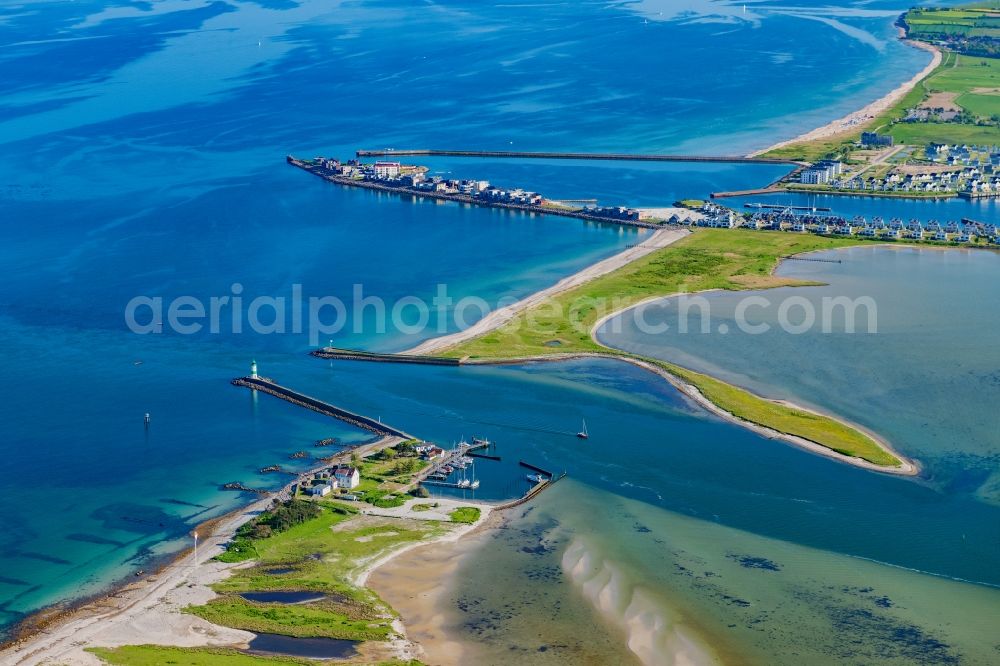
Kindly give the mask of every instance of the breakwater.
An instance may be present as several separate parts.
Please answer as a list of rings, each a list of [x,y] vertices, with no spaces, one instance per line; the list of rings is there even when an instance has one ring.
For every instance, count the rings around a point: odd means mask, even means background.
[[[309,352],[311,355],[319,358],[341,360],[354,360],[374,362],[384,362],[454,366],[460,365],[460,359],[456,358],[429,356],[405,355],[386,353],[379,353],[326,347]]]
[[[321,168],[288,155],[285,160],[290,164],[338,185],[372,190],[419,198],[449,201],[483,207],[504,209],[536,214],[542,214],[579,219],[595,222],[624,225],[641,228],[657,229],[672,226],[658,223],[613,217],[586,212],[586,209],[568,209],[551,206],[524,204],[502,201],[494,201],[459,193],[438,192],[422,190],[402,185],[396,185],[351,177],[335,175]]]
[[[553,484],[565,478],[566,473],[564,472],[559,475],[535,484],[531,489],[521,497],[507,502],[494,505],[493,510],[505,510],[517,507],[527,503]]]
[[[414,438],[408,433],[384,424],[378,420],[351,412],[282,386],[264,378],[242,377],[231,380],[233,385],[241,386],[266,393],[284,400],[326,415],[381,436],[399,437],[408,440]]]
[[[801,165],[805,162],[790,159],[740,156],[731,155],[711,156],[652,154],[603,153],[508,151],[437,150],[433,149],[412,149],[394,150],[385,149],[381,150],[356,150],[357,157],[429,156],[440,156],[486,158],[566,159],[583,160],[636,161],[678,162],[750,163]]]

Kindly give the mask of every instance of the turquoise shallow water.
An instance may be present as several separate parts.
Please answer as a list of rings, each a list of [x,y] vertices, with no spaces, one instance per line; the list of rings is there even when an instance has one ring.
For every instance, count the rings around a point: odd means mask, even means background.
[[[950,577],[996,584],[994,512],[978,470],[965,482],[966,463],[948,447],[935,467],[948,482],[887,479],[803,454],[707,418],[654,378],[618,364],[592,363],[462,370],[324,364],[308,357],[305,334],[132,335],[124,328],[123,309],[132,296],[226,296],[238,282],[247,295],[285,296],[297,282],[308,295],[350,296],[355,282],[381,298],[430,297],[441,282],[455,295],[522,297],[642,237],[618,227],[409,202],[331,187],[282,164],[285,153],[344,155],[358,147],[409,146],[731,153],[761,147],[843,114],[908,78],[925,63],[927,55],[894,42],[893,9],[879,2],[838,9],[800,2],[748,7],[719,3],[574,3],[484,7],[477,3],[323,2],[37,3],[0,9],[0,70],[6,89],[0,112],[0,261],[7,279],[0,285],[0,338],[10,378],[1,388],[3,443],[0,621],[5,626],[46,604],[90,593],[182,546],[192,526],[247,499],[217,489],[235,479],[257,487],[281,482],[255,472],[328,435],[355,442],[362,434],[264,397],[257,401],[227,384],[255,356],[265,373],[309,392],[376,415],[443,443],[481,432],[500,441],[505,462],[480,470],[485,498],[512,496],[524,490],[523,472],[510,463],[520,456],[569,471],[580,483],[664,511],[801,548],[821,568],[830,553],[872,559]],[[537,188],[554,196],[589,196],[648,205],[771,180],[772,167],[608,165],[440,160],[434,169]],[[381,331],[366,327],[337,335],[343,345],[396,350],[437,332]],[[701,618],[698,629],[717,638],[721,615],[692,594],[676,600]],[[581,449],[572,434],[585,414],[593,434],[593,449]],[[940,598],[961,599],[963,588],[944,586]],[[936,616],[925,617],[920,631],[939,632]],[[654,557],[657,551],[636,545],[636,556]],[[148,434],[141,425],[145,411],[154,417]],[[943,631],[941,641],[967,640]],[[748,633],[732,641],[754,644]]]

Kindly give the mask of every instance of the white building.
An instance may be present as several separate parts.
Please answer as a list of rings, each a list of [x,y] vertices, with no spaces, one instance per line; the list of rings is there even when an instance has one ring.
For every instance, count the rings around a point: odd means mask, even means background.
[[[829,182],[830,178],[829,170],[824,169],[808,169],[801,172],[800,181],[803,184],[825,184]]]
[[[338,488],[350,490],[357,487],[360,483],[360,475],[358,469],[351,467],[339,467],[334,470],[334,479]]]
[[[374,173],[377,178],[391,178],[398,177],[400,173],[400,162],[377,161],[373,166]]]
[[[310,495],[317,497],[322,497],[328,495],[332,492],[332,486],[328,484],[312,486],[309,490]]]

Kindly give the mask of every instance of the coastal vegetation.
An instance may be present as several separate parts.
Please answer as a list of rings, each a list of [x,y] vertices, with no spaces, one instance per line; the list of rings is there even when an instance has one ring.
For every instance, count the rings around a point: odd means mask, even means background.
[[[352,584],[352,576],[367,563],[400,546],[440,534],[447,528],[437,521],[412,521],[357,516],[355,512],[327,503],[315,504],[317,516],[260,540],[251,538],[255,561],[252,567],[234,570],[231,576],[212,587],[220,596],[203,605],[189,607],[184,610],[213,623],[238,629],[300,637],[320,637],[356,640],[384,640],[390,636],[393,613],[373,592]],[[315,601],[294,604],[260,601],[256,593],[277,593],[312,592],[317,594]]]
[[[238,562],[257,557],[255,543],[268,538],[277,533],[284,532],[292,527],[317,517],[321,511],[319,507],[309,502],[297,500],[277,503],[268,510],[244,524],[238,529],[236,535],[229,543],[225,552],[217,558],[225,562]]]
[[[480,507],[459,507],[450,512],[449,516],[452,522],[468,524],[473,524],[479,520],[481,513]]]
[[[704,374],[695,372],[670,363],[659,361],[655,364],[698,389],[709,401],[727,412],[747,421],[759,424],[787,434],[793,434],[826,447],[841,454],[859,458],[880,466],[894,467],[899,465],[899,460],[868,436],[857,429],[825,416],[779,403],[762,399],[748,392]]]
[[[606,275],[555,296],[552,300],[528,309],[505,326],[445,350],[443,354],[481,361],[517,358],[559,357],[569,354],[599,354],[637,360],[656,366],[681,382],[695,387],[709,401],[738,418],[788,435],[803,438],[838,453],[889,468],[901,466],[901,461],[864,433],[837,420],[763,398],[719,380],[664,361],[637,356],[602,346],[592,333],[603,318],[652,298],[714,289],[749,290],[816,284],[774,276],[773,272],[782,257],[799,253],[857,245],[863,240],[757,231],[702,229],[669,246]]]
[[[191,648],[149,645],[135,645],[112,648],[86,648],[86,651],[92,653],[106,663],[116,666],[161,666],[165,664],[174,664],[180,666],[273,666],[277,665],[312,666],[323,666],[334,663],[343,666],[351,666],[362,662],[347,660],[322,660],[290,657],[286,656],[261,656],[253,655],[229,648]],[[366,666],[423,666],[416,660],[406,661],[392,660]]]

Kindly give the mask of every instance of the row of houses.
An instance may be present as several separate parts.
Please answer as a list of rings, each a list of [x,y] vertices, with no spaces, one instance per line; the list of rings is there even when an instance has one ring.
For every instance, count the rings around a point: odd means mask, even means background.
[[[505,188],[493,186],[488,180],[448,179],[438,176],[430,176],[414,167],[405,167],[398,162],[380,161],[373,164],[362,164],[353,159],[342,165],[336,160],[316,158],[315,162],[336,175],[352,177],[358,177],[392,186],[411,188],[422,192],[452,194],[460,194],[495,202],[533,206],[541,206],[545,201],[540,194],[519,188]]]
[[[969,221],[940,223],[935,220],[924,222],[913,220],[907,223],[900,219],[884,220],[878,217],[869,220],[861,216],[850,219],[812,214],[798,214],[787,211],[738,214],[734,211],[713,205],[701,208],[704,218],[694,221],[681,221],[677,223],[700,227],[784,231],[789,232],[904,240],[915,240],[963,243],[967,244],[986,242],[1000,245],[1000,225],[988,224]]]
[[[1000,166],[1000,147],[993,145],[954,145],[942,143],[931,143],[925,149],[925,155],[928,160],[949,165],[972,166]]]
[[[630,221],[637,221],[641,219],[642,215],[640,211],[636,209],[620,206],[587,206],[584,210],[589,213],[599,217]]]
[[[851,178],[833,179],[826,182],[831,188],[848,191],[883,193],[932,193],[951,194],[964,191],[1000,191],[1000,173],[996,176],[990,175],[994,169],[988,165],[984,167],[976,166],[968,166],[954,170],[931,173],[913,173],[907,174],[892,172],[881,178],[857,176]]]

